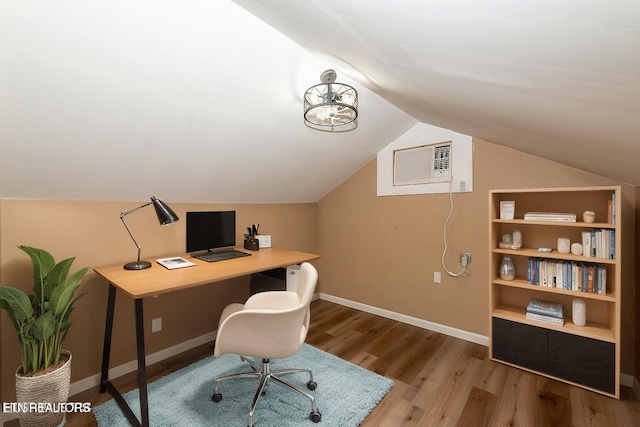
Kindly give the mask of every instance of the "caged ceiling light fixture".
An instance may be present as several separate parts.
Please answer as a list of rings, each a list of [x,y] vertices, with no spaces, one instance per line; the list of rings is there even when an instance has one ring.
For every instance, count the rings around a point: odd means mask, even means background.
[[[335,82],[337,76],[335,70],[329,69],[322,73],[320,79],[322,83],[311,87],[304,93],[304,116],[305,124],[314,129],[331,132],[343,132],[352,130],[357,127],[358,105],[358,92],[352,87],[345,84]]]

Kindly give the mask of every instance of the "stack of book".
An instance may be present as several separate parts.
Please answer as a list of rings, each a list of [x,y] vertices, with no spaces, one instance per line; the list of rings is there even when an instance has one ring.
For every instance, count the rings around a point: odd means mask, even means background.
[[[562,213],[540,212],[527,212],[524,216],[524,220],[540,221],[563,222],[576,222],[576,213]]]
[[[557,325],[564,325],[564,310],[562,304],[533,299],[528,305],[526,311],[526,318],[529,319]]]

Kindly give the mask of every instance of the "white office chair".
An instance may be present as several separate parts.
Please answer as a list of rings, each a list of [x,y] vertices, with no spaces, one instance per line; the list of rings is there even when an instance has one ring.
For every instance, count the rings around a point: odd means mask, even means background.
[[[242,361],[250,364],[251,371],[216,378],[212,400],[219,403],[222,399],[222,395],[219,391],[219,384],[224,381],[243,378],[259,378],[259,384],[254,396],[249,413],[249,427],[253,426],[253,417],[259,397],[266,392],[267,385],[271,382],[300,393],[311,401],[312,409],[309,418],[316,423],[321,421],[321,415],[317,408],[314,397],[300,388],[282,379],[283,375],[302,372],[308,373],[310,378],[306,386],[313,391],[317,385],[314,381],[312,371],[308,369],[293,369],[271,370],[269,360],[288,357],[296,353],[305,341],[310,321],[310,305],[317,281],[318,275],[316,269],[310,264],[305,262],[301,266],[298,276],[297,292],[271,291],[254,294],[243,304],[235,303],[228,306],[223,310],[218,329],[214,352],[215,357],[228,353],[240,355]],[[247,358],[254,357],[262,359],[262,367]]]

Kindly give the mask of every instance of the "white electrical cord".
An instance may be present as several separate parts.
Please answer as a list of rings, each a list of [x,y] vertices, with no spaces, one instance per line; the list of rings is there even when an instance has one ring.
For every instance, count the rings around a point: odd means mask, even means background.
[[[443,235],[444,243],[444,250],[442,256],[442,266],[445,271],[449,276],[456,277],[464,277],[471,273],[467,269],[467,258],[463,256],[462,263],[463,269],[457,274],[449,271],[445,264],[445,257],[447,250],[447,226],[454,209],[453,200],[452,186],[453,182],[453,175],[450,181],[449,190],[450,206],[450,210],[444,225]]]

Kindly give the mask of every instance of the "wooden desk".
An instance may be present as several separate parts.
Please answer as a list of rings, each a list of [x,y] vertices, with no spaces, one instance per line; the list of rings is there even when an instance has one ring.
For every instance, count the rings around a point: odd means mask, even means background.
[[[109,291],[103,352],[100,392],[109,391],[121,408],[133,426],[149,426],[147,383],[144,340],[143,298],[229,279],[318,259],[320,255],[277,248],[266,248],[255,252],[247,251],[251,256],[210,263],[193,258],[188,255],[179,255],[197,264],[194,266],[180,269],[168,270],[152,260],[152,268],[141,270],[125,270],[122,264],[98,267],[93,270],[109,282]],[[120,393],[108,379],[108,375],[116,292],[118,288],[134,300],[135,310],[136,337],[141,416],[140,422]]]

